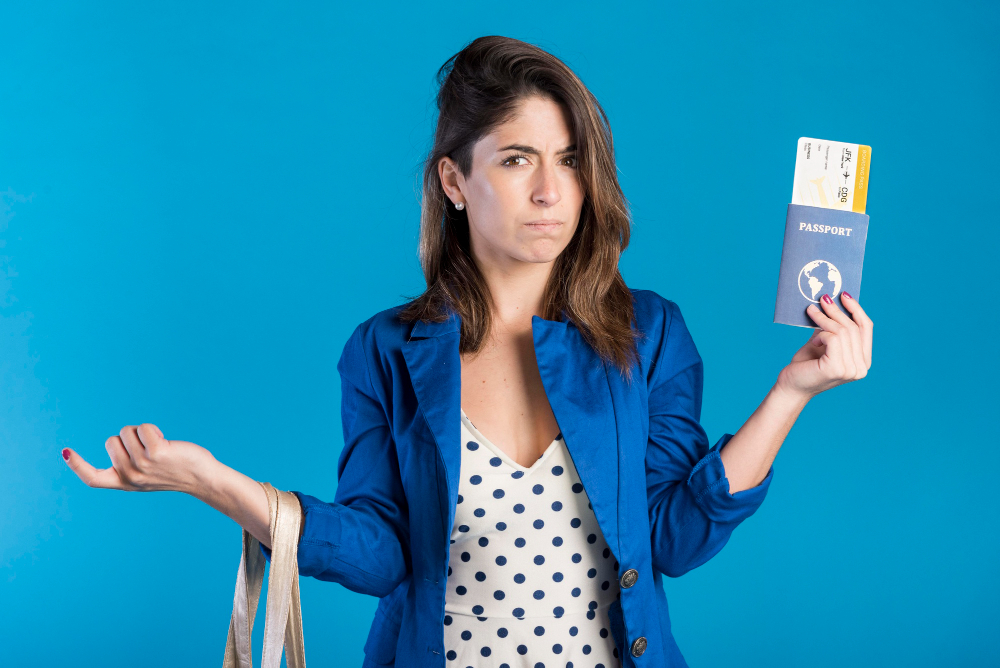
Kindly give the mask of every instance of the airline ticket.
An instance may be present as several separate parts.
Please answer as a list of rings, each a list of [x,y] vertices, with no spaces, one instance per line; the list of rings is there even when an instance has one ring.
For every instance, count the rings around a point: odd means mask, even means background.
[[[865,213],[870,169],[871,146],[802,137],[798,142],[791,204],[795,204]]]

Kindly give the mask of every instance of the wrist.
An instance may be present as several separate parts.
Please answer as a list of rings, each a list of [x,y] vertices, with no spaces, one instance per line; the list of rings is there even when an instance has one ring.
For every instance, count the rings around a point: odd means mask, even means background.
[[[778,402],[794,410],[801,411],[813,395],[798,389],[792,388],[783,383],[780,378],[772,387],[770,393]]]
[[[182,491],[210,505],[216,505],[213,501],[226,494],[225,485],[230,473],[234,471],[213,456],[209,456],[193,468],[190,480],[187,485]]]
[[[270,520],[269,505],[266,492],[259,482],[224,464],[212,457],[196,469],[195,481],[186,492],[229,517],[246,530],[266,547],[271,548],[269,524]]]

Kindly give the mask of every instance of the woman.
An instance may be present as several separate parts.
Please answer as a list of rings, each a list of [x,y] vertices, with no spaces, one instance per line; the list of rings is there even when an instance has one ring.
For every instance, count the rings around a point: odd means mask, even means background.
[[[819,327],[783,370],[757,410],[735,434],[725,434],[712,448],[700,423],[703,365],[677,305],[651,291],[628,289],[617,267],[630,235],[627,206],[617,181],[611,131],[596,99],[562,61],[530,44],[493,35],[475,40],[442,66],[437,133],[425,170],[420,255],[428,288],[410,303],[378,313],[355,329],[340,358],[344,439],[334,503],[295,491],[304,512],[298,554],[300,573],[381,598],[365,648],[366,666],[686,666],[671,631],[661,574],[676,577],[706,562],[725,545],[734,529],[761,505],[773,475],[772,461],[800,411],[819,392],[866,375],[871,359],[872,322],[845,292],[842,311],[828,297],[808,311]],[[127,490],[176,490],[191,494],[231,517],[258,539],[269,558],[268,502],[261,487],[193,443],[166,440],[154,425],[127,426],[105,443],[114,467],[99,471],[67,449],[67,462],[88,486]]]

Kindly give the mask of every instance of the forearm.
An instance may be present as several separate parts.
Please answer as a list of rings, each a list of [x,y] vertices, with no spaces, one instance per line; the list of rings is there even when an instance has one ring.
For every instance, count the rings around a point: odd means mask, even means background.
[[[785,390],[775,383],[762,402],[751,416],[722,449],[720,454],[732,494],[757,486],[766,476],[785,438],[808,401],[808,397]]]
[[[229,517],[255,537],[261,544],[270,549],[269,509],[267,495],[260,483],[234,469],[214,460],[210,466],[206,468],[198,486],[188,493]],[[300,522],[299,537],[304,529],[304,522]]]

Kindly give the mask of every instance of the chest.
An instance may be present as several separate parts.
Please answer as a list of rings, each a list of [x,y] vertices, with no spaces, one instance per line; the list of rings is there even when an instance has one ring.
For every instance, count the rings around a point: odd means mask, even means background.
[[[463,355],[461,359],[461,407],[472,421],[493,444],[518,465],[528,467],[542,455],[560,431],[543,384],[529,332],[528,336],[511,335],[475,355]]]
[[[520,465],[529,469],[560,432],[608,545],[621,546],[629,564],[639,558],[620,542],[619,526],[631,527],[637,537],[648,535],[643,462],[648,421],[642,375],[637,383],[627,384],[616,371],[612,374],[576,329],[565,323],[533,318],[533,346],[518,352],[511,364],[509,351],[499,350],[471,358],[460,353],[458,329],[438,336],[414,338],[401,348],[406,368],[393,395],[399,398],[392,434],[397,446],[399,470],[409,502],[411,525],[422,529],[413,533],[413,553],[427,555],[426,563],[437,567],[442,545],[449,548],[462,482],[462,439],[458,420],[463,408],[478,430]],[[524,440],[535,444],[531,454],[520,453],[503,441],[504,434],[517,436],[517,429],[533,422],[536,426]],[[648,553],[649,543],[637,542],[635,548]],[[550,431],[543,428],[547,418]]]

